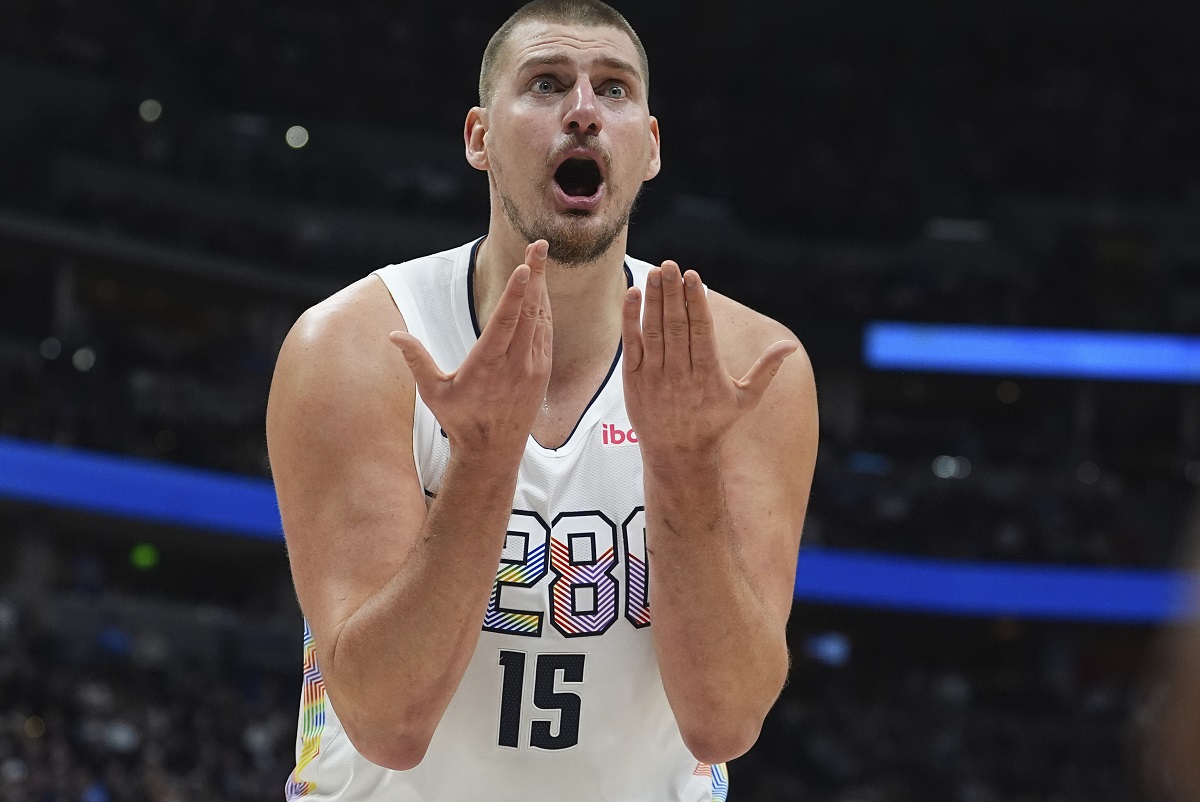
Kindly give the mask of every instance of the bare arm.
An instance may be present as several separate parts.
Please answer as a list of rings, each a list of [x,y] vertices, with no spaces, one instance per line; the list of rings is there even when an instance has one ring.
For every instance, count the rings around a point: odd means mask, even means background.
[[[550,337],[543,254],[534,269],[518,267],[479,342],[455,374],[442,374],[416,339],[401,331],[385,336],[402,322],[379,280],[372,278],[304,315],[286,340],[277,365],[267,415],[268,444],[299,601],[312,630],[326,688],[351,741],[370,761],[401,770],[418,764],[475,648],[509,519],[520,457],[549,374]],[[451,458],[439,493],[428,509],[412,455],[412,422],[416,386],[451,439]]]
[[[638,368],[627,365],[627,404],[633,388],[631,418],[643,449],[653,631],[664,685],[684,738],[697,758],[715,764],[746,752],[757,738],[763,720],[785,681],[788,665],[785,629],[791,602],[797,550],[815,458],[817,426],[815,392],[807,358],[784,359],[799,345],[784,328],[744,311],[734,346],[718,349],[709,305],[696,274],[688,272],[686,288],[675,264],[666,263],[659,288],[651,278],[638,341],[634,305],[626,313],[626,343],[637,354]],[[743,366],[762,354],[742,381],[734,381],[723,367],[726,360]]]

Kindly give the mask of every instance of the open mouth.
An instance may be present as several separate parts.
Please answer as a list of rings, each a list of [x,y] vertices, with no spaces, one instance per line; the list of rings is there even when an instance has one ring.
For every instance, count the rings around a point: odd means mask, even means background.
[[[598,164],[592,159],[584,157],[576,157],[565,160],[555,172],[554,179],[565,195],[575,198],[589,198],[595,195],[604,181]]]

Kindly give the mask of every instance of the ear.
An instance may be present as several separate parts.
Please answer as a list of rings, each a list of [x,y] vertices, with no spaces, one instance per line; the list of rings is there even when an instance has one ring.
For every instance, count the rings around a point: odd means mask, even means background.
[[[659,172],[661,167],[660,135],[658,122],[656,117],[650,116],[649,134],[651,141],[651,145],[650,158],[647,167],[646,174],[643,180],[649,180],[655,177]]]
[[[477,170],[487,171],[490,166],[486,149],[485,136],[487,129],[487,109],[476,106],[469,111],[466,117],[464,131],[465,155],[469,164]]]

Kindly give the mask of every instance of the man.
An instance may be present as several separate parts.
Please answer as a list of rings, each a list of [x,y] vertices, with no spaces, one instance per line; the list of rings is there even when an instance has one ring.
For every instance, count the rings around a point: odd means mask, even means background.
[[[1197,802],[1200,798],[1200,652],[1200,496],[1196,497],[1185,533],[1184,545],[1189,552],[1184,562],[1189,569],[1189,584],[1182,619],[1165,628],[1156,647],[1148,681],[1152,692],[1153,703],[1142,717],[1147,727],[1143,755],[1148,787],[1154,798],[1168,802]]]
[[[520,9],[495,35],[484,54],[479,105],[468,112],[464,135],[467,160],[488,175],[492,209],[487,237],[457,249],[377,271],[303,314],[281,349],[267,414],[268,442],[297,592],[306,621],[305,686],[291,799],[367,800],[723,800],[726,762],[750,749],[788,671],[785,635],[801,528],[815,457],[818,418],[811,367],[786,328],[704,288],[696,274],[668,261],[655,267],[625,256],[628,219],[640,185],[659,171],[659,128],[647,107],[648,66],[641,44],[624,18],[598,0],[539,0]]]

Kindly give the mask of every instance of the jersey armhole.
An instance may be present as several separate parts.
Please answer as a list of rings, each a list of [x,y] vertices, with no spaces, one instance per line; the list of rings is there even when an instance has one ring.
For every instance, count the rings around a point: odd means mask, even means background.
[[[403,273],[405,264],[393,264],[377,270],[373,273],[381,280],[387,289],[403,320],[406,330],[428,347],[428,335],[424,320],[410,286]],[[412,429],[412,454],[418,478],[424,483],[423,463],[425,455],[431,453],[434,438],[437,434],[434,417],[422,399],[419,390],[415,390]]]

